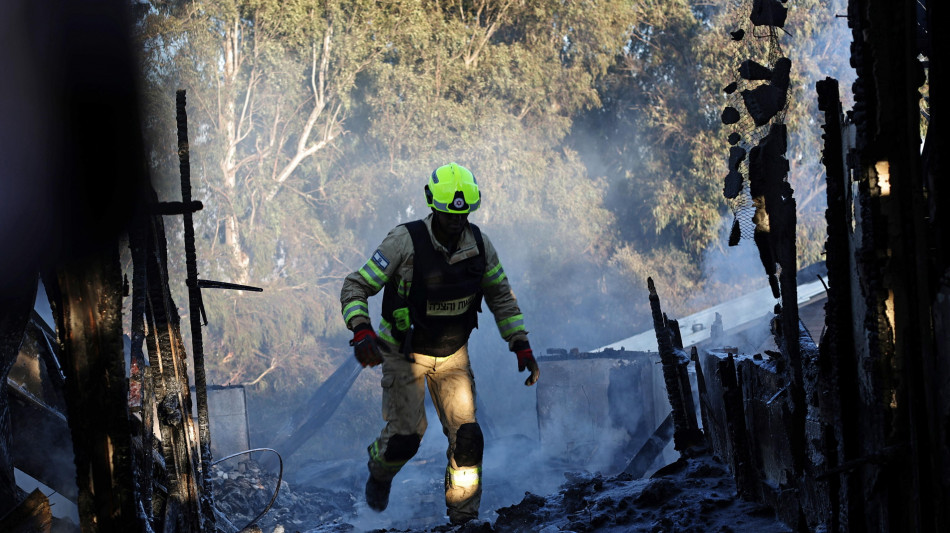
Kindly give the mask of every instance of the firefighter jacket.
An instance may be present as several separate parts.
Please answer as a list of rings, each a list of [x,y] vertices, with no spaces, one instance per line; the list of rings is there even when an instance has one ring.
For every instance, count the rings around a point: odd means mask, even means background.
[[[438,266],[451,276],[464,271],[480,271],[480,281],[476,280],[478,294],[455,294],[453,299],[450,291],[442,295],[449,297],[438,301],[429,301],[424,307],[426,317],[415,316],[415,320],[446,327],[446,317],[454,317],[463,322],[470,321],[482,296],[493,315],[501,336],[508,342],[510,349],[518,340],[528,340],[524,320],[496,251],[487,236],[481,234],[481,247],[471,224],[465,229],[460,237],[457,249],[451,254],[432,234],[432,214],[421,220],[435,256],[446,262]],[[394,299],[402,299],[408,304],[414,275],[415,247],[407,225],[400,225],[392,230],[362,267],[345,278],[341,294],[342,313],[348,328],[370,322],[367,299],[386,287],[391,296],[384,298],[384,312],[378,328],[378,336],[396,348],[400,347],[404,334],[398,312],[396,318],[392,317],[393,308],[398,306],[391,303]],[[465,330],[463,345],[473,324],[466,323],[459,326]],[[425,344],[434,340],[418,339]],[[471,292],[461,288],[462,293]],[[445,351],[453,347],[445,346]]]

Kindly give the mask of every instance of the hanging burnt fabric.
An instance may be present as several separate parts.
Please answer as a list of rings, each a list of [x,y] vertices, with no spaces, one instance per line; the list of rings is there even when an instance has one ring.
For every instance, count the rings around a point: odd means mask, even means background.
[[[753,60],[747,59],[740,64],[739,73],[742,78],[748,80],[771,80],[773,73],[769,67],[764,66]]]
[[[721,118],[722,122],[726,125],[733,124],[739,121],[740,117],[739,113],[737,109],[731,106],[728,106],[723,110]]]
[[[743,178],[740,172],[736,170],[731,170],[727,175],[724,181],[724,185],[723,194],[725,198],[730,199],[736,198],[742,190],[742,186]]]
[[[728,163],[729,168],[732,170],[737,170],[746,157],[746,152],[743,148],[734,146],[730,148],[730,153]]]
[[[761,85],[751,90],[745,90],[741,92],[745,105],[756,126],[761,126],[766,124],[780,111],[785,108],[787,101],[787,96],[791,63],[789,59],[783,57],[776,61],[775,67],[772,71],[770,83]]]
[[[738,218],[734,218],[733,224],[730,233],[728,241],[728,245],[731,247],[736,246],[739,244],[741,237],[741,230]]]
[[[787,91],[790,81],[791,60],[785,56],[777,60],[772,70],[771,81],[771,85],[772,85],[784,91]]]
[[[763,196],[767,193],[766,188],[768,184],[781,182],[789,170],[789,163],[784,156],[787,149],[787,132],[785,124],[774,124],[767,135],[758,144],[749,151],[749,172],[750,194],[753,198]]]
[[[787,8],[778,0],[753,0],[753,5],[750,19],[754,26],[766,26],[783,27],[787,16]]]
[[[742,176],[739,171],[739,167],[746,157],[746,151],[740,147],[734,146],[730,148],[730,154],[728,164],[730,171],[726,177],[723,194],[726,198],[731,199],[735,198],[741,192],[742,184]]]
[[[785,107],[786,101],[786,92],[770,84],[763,84],[751,90],[745,90],[741,92],[744,103],[756,126],[762,126],[766,124],[780,111]]]

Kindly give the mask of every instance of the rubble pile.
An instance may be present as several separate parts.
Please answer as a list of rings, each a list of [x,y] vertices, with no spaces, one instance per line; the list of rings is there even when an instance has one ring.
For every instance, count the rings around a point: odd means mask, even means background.
[[[774,511],[768,507],[737,498],[735,484],[724,465],[710,454],[675,462],[658,471],[649,479],[632,479],[628,473],[611,476],[586,473],[566,474],[567,480],[557,495],[545,498],[528,493],[522,502],[499,510],[493,531],[515,533],[539,531],[562,531],[585,532],[596,531],[651,532],[698,532],[713,531],[727,533],[735,531],[786,532],[790,530],[775,519]]]
[[[276,531],[294,532],[311,530],[321,525],[336,522],[353,513],[356,501],[353,494],[312,487],[291,487],[287,482],[282,480],[277,498],[270,510],[256,522],[264,533]],[[240,462],[230,468],[223,465],[217,466],[212,474],[212,480],[216,507],[237,529],[246,526],[267,507],[273,497],[279,478],[275,473],[266,471],[254,460]]]

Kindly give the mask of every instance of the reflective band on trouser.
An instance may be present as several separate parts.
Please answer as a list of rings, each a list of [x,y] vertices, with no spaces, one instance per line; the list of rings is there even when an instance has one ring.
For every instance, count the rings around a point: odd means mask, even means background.
[[[399,346],[400,343],[392,336],[392,326],[389,322],[384,319],[380,319],[380,324],[379,328],[378,337],[395,346]]]
[[[371,460],[379,466],[386,470],[393,472],[399,471],[408,461],[396,461],[394,462],[386,461],[383,455],[379,451],[379,443],[377,439],[368,448],[368,452]]]
[[[511,334],[519,331],[523,331],[526,329],[524,325],[524,318],[522,314],[518,314],[508,318],[497,322],[497,325],[502,337],[506,337]]]
[[[502,266],[500,263],[484,274],[481,283],[482,287],[490,287],[500,282],[506,278],[506,275]]]
[[[357,316],[364,316],[369,317],[368,308],[367,303],[359,300],[354,300],[346,305],[343,309],[344,324],[348,324],[351,319]]]
[[[466,488],[478,486],[480,484],[481,470],[481,466],[471,467],[461,467],[457,469],[447,466],[446,473],[446,487],[451,487]]]
[[[359,269],[359,273],[375,290],[379,290],[388,282],[389,278],[385,274],[371,259],[364,266]]]

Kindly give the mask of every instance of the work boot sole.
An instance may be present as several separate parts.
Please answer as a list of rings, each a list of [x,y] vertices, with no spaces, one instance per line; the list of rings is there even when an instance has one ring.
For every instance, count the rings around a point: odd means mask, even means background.
[[[366,504],[372,509],[377,512],[381,512],[387,509],[392,482],[382,482],[378,481],[370,475],[367,481],[365,489]]]

